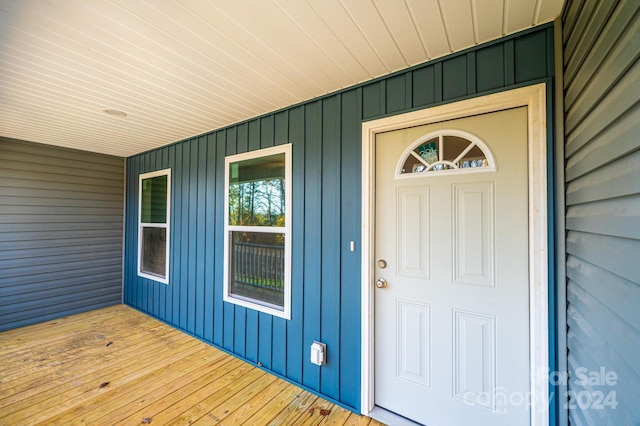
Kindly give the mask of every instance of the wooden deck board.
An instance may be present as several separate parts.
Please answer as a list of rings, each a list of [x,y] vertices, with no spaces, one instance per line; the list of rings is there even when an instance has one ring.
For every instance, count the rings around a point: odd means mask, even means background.
[[[144,396],[140,403],[135,407],[130,406],[109,415],[105,423],[110,424],[122,423],[127,424],[141,418],[155,418],[159,424],[165,424],[172,420],[191,408],[195,401],[200,401],[209,395],[209,391],[214,392],[218,389],[250,371],[251,366],[239,360],[235,359],[218,369],[213,373],[202,377],[181,387],[174,388],[172,392],[158,393]]]
[[[14,412],[6,417],[10,424],[14,424],[23,419],[28,419],[32,424],[39,421],[43,421],[77,405],[90,404],[93,399],[106,392],[110,392],[141,376],[149,375],[153,372],[158,370],[157,366],[160,362],[167,368],[173,368],[176,361],[198,349],[197,345],[185,346],[174,350],[166,349],[158,352],[144,360],[132,361],[122,366],[115,364],[110,367],[79,378],[59,389],[55,388],[31,398],[21,401],[22,403],[10,405],[3,410]],[[16,411],[12,407],[17,404],[20,409]]]
[[[60,380],[65,376],[73,377],[81,371],[86,373],[105,366],[111,359],[123,357],[131,357],[132,353],[144,349],[148,351],[155,349],[162,349],[168,344],[172,344],[181,341],[187,341],[184,336],[168,335],[166,341],[157,341],[169,330],[164,330],[157,333],[154,337],[146,336],[140,336],[136,343],[123,345],[109,341],[75,350],[71,349],[65,352],[63,357],[50,356],[38,359],[34,362],[27,359],[20,359],[20,362],[24,363],[24,367],[11,368],[11,363],[7,361],[7,367],[3,366],[3,376],[6,381],[10,381],[14,388],[34,386],[43,386],[45,382],[52,382],[52,379]],[[4,394],[0,392],[0,399]]]
[[[141,313],[123,305],[119,305],[0,333],[0,425],[67,425],[72,424],[121,425],[139,425],[146,421],[153,425],[169,424],[282,425],[302,424],[351,425],[376,425],[380,423],[346,410]]]
[[[306,391],[303,391],[283,410],[276,416],[268,424],[272,426],[284,426],[294,424],[300,419],[303,414],[306,414],[309,408],[318,398],[317,396]]]
[[[76,418],[81,417],[85,423],[98,420],[108,415],[114,411],[130,403],[132,398],[138,398],[141,394],[145,395],[150,391],[165,392],[172,381],[184,378],[194,379],[200,374],[205,374],[212,369],[218,368],[222,358],[226,358],[223,353],[211,355],[210,351],[200,351],[182,359],[165,370],[161,376],[157,375],[155,370],[126,384],[121,391],[115,392],[103,393],[91,400],[92,404],[76,405],[54,417],[47,419],[47,421],[62,424],[69,424]],[[183,383],[184,387],[189,383]]]

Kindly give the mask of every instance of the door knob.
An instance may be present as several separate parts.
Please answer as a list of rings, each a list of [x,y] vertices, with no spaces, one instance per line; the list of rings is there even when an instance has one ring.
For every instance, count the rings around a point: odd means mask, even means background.
[[[376,282],[375,284],[377,288],[382,289],[382,288],[386,288],[388,284],[386,280],[382,278],[379,278]]]

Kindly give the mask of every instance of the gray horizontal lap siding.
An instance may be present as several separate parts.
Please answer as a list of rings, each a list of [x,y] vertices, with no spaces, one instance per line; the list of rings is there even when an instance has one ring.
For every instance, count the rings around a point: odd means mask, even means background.
[[[530,31],[503,39],[283,110],[198,137],[128,158],[127,163],[127,199],[125,251],[125,302],[171,324],[353,409],[360,408],[360,376],[361,218],[361,126],[363,121],[543,81],[549,82],[553,75],[553,29],[546,25]],[[223,247],[224,156],[290,142],[292,146],[292,312],[290,321],[222,301]],[[140,174],[166,168],[172,169],[170,278],[168,285],[137,277],[138,178]],[[328,361],[322,368],[309,363],[310,346],[314,339],[327,343]],[[350,241],[355,241],[355,251],[350,251]]]
[[[124,158],[116,157],[8,139],[0,137],[0,331],[36,323],[122,302],[122,251],[124,188]]]
[[[640,68],[638,61],[640,54],[640,1],[574,0],[568,2],[563,16],[566,182],[568,367],[573,376],[569,381],[569,419],[571,424],[640,424],[640,309]],[[598,372],[602,369],[615,372],[618,378],[616,385],[587,383],[579,373]],[[610,404],[594,405],[601,393],[606,397],[610,395],[617,400],[617,406]]]

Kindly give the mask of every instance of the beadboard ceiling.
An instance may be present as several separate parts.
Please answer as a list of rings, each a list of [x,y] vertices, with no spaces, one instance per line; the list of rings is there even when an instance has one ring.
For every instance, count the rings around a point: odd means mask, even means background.
[[[561,12],[563,0],[112,0],[0,0],[0,136],[122,156],[128,156],[222,127],[334,91],[555,19]],[[103,110],[123,111],[127,117],[109,115]]]

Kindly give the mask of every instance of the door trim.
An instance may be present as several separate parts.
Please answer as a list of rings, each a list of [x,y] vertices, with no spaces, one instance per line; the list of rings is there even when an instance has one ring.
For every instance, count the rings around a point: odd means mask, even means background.
[[[375,209],[375,140],[378,133],[487,113],[524,106],[528,106],[528,144],[529,256],[530,344],[530,390],[532,397],[531,426],[547,426],[549,422],[549,385],[548,281],[547,161],[546,85],[543,83],[516,89],[366,122],[362,124],[362,192],[361,327],[361,413],[367,415],[374,409],[374,305],[373,300]]]

